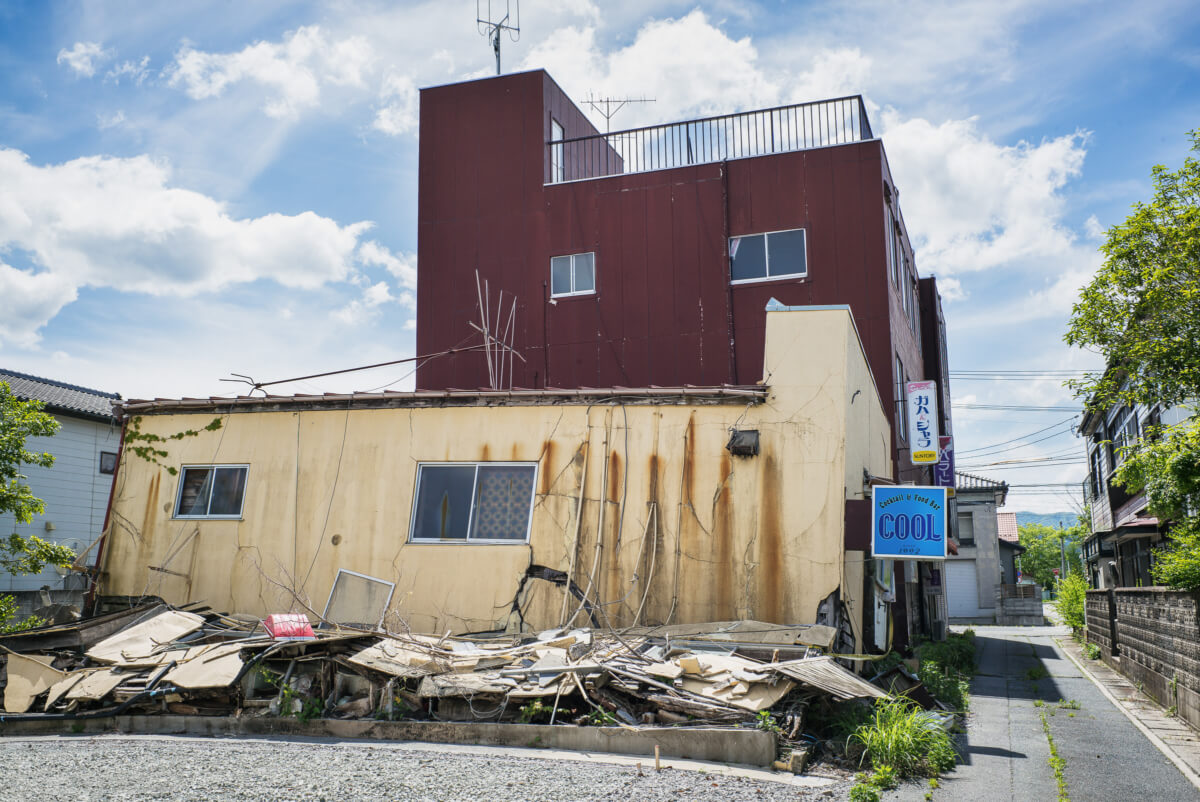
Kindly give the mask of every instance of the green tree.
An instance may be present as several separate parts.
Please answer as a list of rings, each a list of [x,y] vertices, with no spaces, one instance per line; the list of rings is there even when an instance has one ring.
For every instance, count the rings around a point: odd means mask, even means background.
[[[32,452],[25,447],[27,438],[35,436],[52,436],[59,430],[59,423],[43,411],[43,404],[35,401],[20,401],[5,382],[0,382],[0,515],[11,514],[15,524],[29,523],[34,515],[44,511],[45,503],[35,496],[24,481],[27,477],[20,472],[24,464],[50,468],[54,462],[54,456],[47,452]],[[0,569],[13,573],[39,573],[47,565],[68,566],[75,558],[74,552],[65,547],[48,542],[36,536],[23,536],[15,532],[0,538]],[[12,597],[0,597],[0,633],[28,627],[42,623],[34,619],[14,624],[16,606]]]
[[[1109,229],[1103,246],[1104,262],[1073,308],[1065,339],[1069,344],[1097,352],[1105,358],[1107,372],[1073,383],[1074,389],[1094,409],[1104,410],[1117,403],[1174,404],[1200,396],[1200,159],[1191,156],[1174,172],[1161,165],[1153,167],[1154,197],[1149,203],[1135,203],[1131,216]],[[1189,133],[1193,152],[1200,155],[1200,128]]]
[[[1152,168],[1154,192],[1151,202],[1134,204],[1132,215],[1107,231],[1103,265],[1075,304],[1065,338],[1068,343],[1099,352],[1106,360],[1107,372],[1073,384],[1077,393],[1086,398],[1089,408],[1102,411],[1116,404],[1176,405],[1200,399],[1200,157],[1200,128],[1189,133],[1192,153],[1176,171],[1159,165]],[[1181,589],[1200,589],[1200,420],[1195,416],[1183,423],[1149,432],[1141,442],[1126,448],[1114,480],[1131,492],[1146,492],[1149,510],[1162,521],[1171,522],[1170,543],[1158,552],[1150,570],[1156,581]]]
[[[1150,570],[1155,582],[1179,589],[1200,590],[1200,418],[1193,417],[1183,423],[1153,431],[1136,447],[1127,450],[1126,458],[1115,474],[1115,480],[1132,492],[1145,492],[1149,510],[1161,520],[1171,522],[1170,543],[1157,551]]]
[[[1060,569],[1062,559],[1062,549],[1065,549],[1068,573],[1077,572],[1082,574],[1081,544],[1087,533],[1084,525],[1077,521],[1072,527],[1058,528],[1032,523],[1019,526],[1019,543],[1027,549],[1019,558],[1023,576],[1030,577],[1044,588],[1055,588],[1054,569]]]

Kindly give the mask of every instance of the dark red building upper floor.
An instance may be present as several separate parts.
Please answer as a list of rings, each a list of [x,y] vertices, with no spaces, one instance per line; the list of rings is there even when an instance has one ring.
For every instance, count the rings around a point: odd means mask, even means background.
[[[787,305],[849,304],[885,405],[902,424],[903,381],[925,377],[916,269],[882,142],[874,136],[860,98],[852,97],[601,135],[547,73],[540,70],[421,90],[420,114],[417,353],[434,354],[480,341],[477,272],[495,309],[500,291],[507,299],[495,330],[508,329],[517,354],[501,377],[490,376],[482,351],[431,358],[419,366],[416,385],[421,389],[472,388],[500,383],[532,388],[752,383],[762,380],[765,306],[772,297]],[[898,468],[906,450],[901,426],[896,435]]]

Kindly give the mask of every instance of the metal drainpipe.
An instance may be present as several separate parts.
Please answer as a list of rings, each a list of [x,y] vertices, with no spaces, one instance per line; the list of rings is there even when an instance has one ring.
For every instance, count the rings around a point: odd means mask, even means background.
[[[123,418],[121,425],[120,436],[115,466],[107,504],[100,542],[97,547],[96,562],[96,570],[92,577],[90,587],[85,601],[84,608],[94,614],[94,607],[96,594],[98,587],[98,578],[102,568],[108,530],[110,523],[116,483],[121,471],[124,442],[127,420]]]
[[[723,235],[722,252],[724,256],[724,270],[726,274],[725,279],[727,287],[727,325],[729,341],[729,383],[738,384],[735,338],[734,303],[732,278],[729,272],[729,241],[730,237],[729,214],[728,161],[723,161],[720,166],[722,187]]]

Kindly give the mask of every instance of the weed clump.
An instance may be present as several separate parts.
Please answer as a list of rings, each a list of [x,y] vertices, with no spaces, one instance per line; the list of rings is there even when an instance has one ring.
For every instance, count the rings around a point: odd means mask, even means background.
[[[872,717],[850,736],[850,740],[864,748],[863,760],[868,760],[875,769],[886,766],[899,777],[922,776],[936,776],[955,767],[957,757],[948,733],[943,729],[937,717],[921,709],[909,700],[902,698],[880,699],[875,704]]]

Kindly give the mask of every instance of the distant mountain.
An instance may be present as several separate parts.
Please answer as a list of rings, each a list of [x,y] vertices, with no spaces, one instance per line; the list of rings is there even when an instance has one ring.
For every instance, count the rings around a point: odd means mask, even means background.
[[[1060,523],[1065,527],[1070,527],[1077,522],[1078,514],[1070,511],[1043,514],[1030,512],[1016,511],[1017,523],[1019,527],[1028,524],[1038,524],[1057,528]]]

